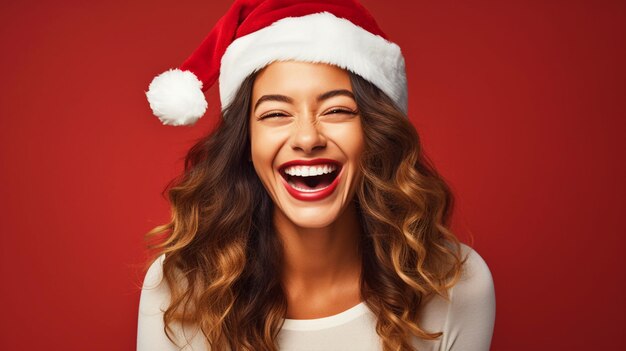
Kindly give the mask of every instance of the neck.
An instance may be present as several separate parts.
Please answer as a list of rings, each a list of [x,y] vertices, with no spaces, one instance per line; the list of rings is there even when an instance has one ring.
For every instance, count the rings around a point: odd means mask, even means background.
[[[287,218],[280,210],[275,208],[274,215],[274,224],[277,233],[282,241],[284,249],[282,280],[288,294],[292,296],[307,296],[316,294],[320,292],[340,291],[358,284],[361,272],[361,258],[359,250],[359,244],[362,230],[354,204],[350,203],[337,220],[328,226],[320,228],[307,228],[299,227]]]

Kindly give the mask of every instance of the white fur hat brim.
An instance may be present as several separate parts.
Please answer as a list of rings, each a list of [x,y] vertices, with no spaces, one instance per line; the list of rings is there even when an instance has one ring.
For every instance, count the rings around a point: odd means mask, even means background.
[[[298,61],[328,63],[352,71],[374,84],[392,99],[403,112],[408,113],[408,95],[405,62],[399,46],[354,24],[350,21],[335,16],[327,11],[299,17],[288,17],[275,22],[271,25],[237,39],[228,47],[222,58],[219,79],[219,87],[222,109],[230,104],[244,79],[249,75],[274,61],[294,60]]]

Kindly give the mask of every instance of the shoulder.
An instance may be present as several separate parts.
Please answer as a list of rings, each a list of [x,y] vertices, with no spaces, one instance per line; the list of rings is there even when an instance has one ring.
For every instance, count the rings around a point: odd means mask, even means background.
[[[477,299],[481,301],[485,299],[490,300],[495,300],[495,293],[493,277],[487,264],[483,258],[472,248],[465,244],[461,243],[461,251],[463,256],[466,260],[463,266],[460,279],[452,289],[453,299],[456,302],[471,302]]]
[[[164,304],[169,303],[169,290],[163,278],[163,262],[165,258],[165,254],[162,254],[152,263],[147,271],[143,282],[140,300],[140,313],[155,313],[161,309],[159,308],[167,308],[167,305],[163,306]]]
[[[165,254],[162,254],[154,260],[149,267],[145,275],[142,289],[151,288],[156,287],[161,282],[163,275],[163,263],[165,258]]]
[[[166,281],[163,277],[163,265],[165,258],[165,254],[161,254],[150,266],[146,272],[140,296],[138,320],[137,335],[137,351],[147,351],[158,350],[163,351],[186,350],[207,350],[211,349],[205,343],[201,333],[197,328],[191,327],[182,328],[177,324],[170,325],[171,335],[176,343],[173,343],[167,336],[165,332],[164,313],[170,305],[171,298],[170,289]]]
[[[163,278],[163,272],[162,267],[165,256],[161,254],[150,266],[145,275],[140,297],[138,318],[137,339],[137,350],[143,351],[160,349],[165,350],[177,350],[164,333],[164,328],[163,313],[168,307],[170,300],[169,290]]]
[[[472,248],[464,244],[461,244],[462,253],[465,260],[459,281],[450,290],[450,302],[444,329],[443,350],[469,350],[474,351],[489,350],[495,321],[495,289],[492,274],[485,260]]]

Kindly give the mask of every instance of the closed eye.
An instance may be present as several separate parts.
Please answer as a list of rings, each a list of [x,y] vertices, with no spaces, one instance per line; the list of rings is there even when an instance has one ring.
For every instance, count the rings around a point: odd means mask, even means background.
[[[354,111],[343,109],[333,109],[326,113],[326,115],[331,114],[340,114],[342,113],[356,115],[354,114],[358,114]],[[258,118],[260,120],[268,118],[273,118],[277,117],[286,116],[284,113],[278,112],[273,112],[262,116]]]
[[[282,116],[286,115],[284,113],[276,112],[272,113],[269,113],[265,115],[260,117],[260,119],[276,117]]]
[[[285,114],[278,112],[274,112],[272,113],[271,113],[264,115],[260,117],[259,116],[259,120],[263,119],[276,117],[285,116]]]
[[[343,113],[352,114],[356,114],[356,112],[354,111],[342,109],[331,109],[327,114]]]

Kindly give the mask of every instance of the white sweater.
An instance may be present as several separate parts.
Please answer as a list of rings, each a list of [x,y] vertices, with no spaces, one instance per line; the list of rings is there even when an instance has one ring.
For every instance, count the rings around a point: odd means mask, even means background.
[[[426,341],[414,337],[413,343],[418,351],[485,351],[489,350],[495,319],[495,296],[492,275],[484,260],[469,246],[462,244],[463,253],[469,254],[461,279],[450,291],[450,303],[438,296],[426,303],[420,318],[420,326],[429,332],[443,331],[443,335],[436,341]],[[281,351],[326,351],[330,350],[357,351],[382,351],[380,339],[375,330],[376,318],[363,301],[362,302],[338,314],[323,318],[298,320],[286,319],[278,337],[278,344]],[[197,330],[183,330],[175,329],[180,347],[170,342],[164,333],[163,312],[169,303],[169,291],[165,283],[161,284],[163,254],[149,269],[145,277],[139,305],[137,351],[209,350],[201,332]]]

